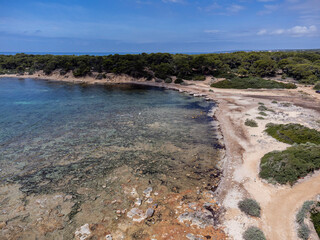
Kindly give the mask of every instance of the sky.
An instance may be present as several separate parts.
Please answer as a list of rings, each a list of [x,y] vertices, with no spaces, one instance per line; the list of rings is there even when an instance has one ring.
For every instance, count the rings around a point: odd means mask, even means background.
[[[209,52],[239,50],[303,49],[311,49],[320,48],[320,0],[176,0],[54,0],[50,1],[18,0],[0,0],[0,52],[189,52]]]

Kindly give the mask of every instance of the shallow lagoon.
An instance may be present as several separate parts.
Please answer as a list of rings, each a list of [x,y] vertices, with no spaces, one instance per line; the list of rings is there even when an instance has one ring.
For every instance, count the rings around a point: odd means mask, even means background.
[[[219,178],[219,172],[216,168],[219,146],[212,123],[207,114],[214,107],[214,103],[169,90],[135,85],[91,86],[84,86],[28,79],[2,78],[0,82],[0,175],[1,179],[0,196],[0,221],[2,225],[1,237],[28,239],[42,238],[49,239],[69,239],[74,236],[74,232],[86,223],[95,224],[94,230],[97,237],[112,234],[114,239],[132,239],[148,239],[152,233],[150,225],[158,225],[165,221],[166,212],[170,207],[166,201],[173,194],[183,194],[184,199],[199,200],[199,192],[214,190]],[[126,214],[135,206],[145,210],[149,208],[155,209],[155,215],[138,223]],[[148,187],[152,187],[152,193],[148,194],[143,193]],[[136,203],[138,198],[142,203]]]

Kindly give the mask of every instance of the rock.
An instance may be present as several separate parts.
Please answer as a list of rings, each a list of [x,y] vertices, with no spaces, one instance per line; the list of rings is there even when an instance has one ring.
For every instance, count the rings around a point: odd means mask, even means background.
[[[152,217],[154,213],[154,209],[152,208],[148,208],[146,212],[146,217],[148,218]]]
[[[131,195],[134,197],[138,197],[138,194],[135,188],[133,188],[131,192]]]
[[[88,222],[87,224],[86,224],[82,226],[78,229],[75,232],[75,238],[78,240],[85,240],[89,237],[90,237],[91,233]]]
[[[152,198],[148,198],[146,202],[147,203],[151,204],[153,201],[153,199]]]
[[[148,199],[150,197],[151,193],[153,190],[153,188],[151,187],[149,187],[143,191],[143,193]]]
[[[72,195],[66,195],[64,199],[64,201],[71,200],[72,199]]]
[[[132,220],[136,222],[140,222],[147,218],[146,214],[141,210],[137,208],[135,208],[131,209],[127,214],[127,217],[131,218]]]
[[[201,212],[200,210],[193,212],[188,212],[188,211],[182,214],[178,217],[179,222],[184,223],[185,221],[190,222],[191,222],[191,225],[195,225],[201,228],[206,228],[204,227],[215,225],[215,220],[213,215],[212,212],[206,209],[203,209]]]
[[[0,229],[4,228],[6,226],[6,222],[0,222]]]
[[[112,240],[113,239],[111,234],[107,235],[106,234],[105,240]]]
[[[138,198],[137,197],[135,204],[135,205],[140,206],[141,206],[142,202],[142,199]]]
[[[185,236],[190,240],[204,240],[203,236],[199,237],[198,237],[193,234],[190,233]]]

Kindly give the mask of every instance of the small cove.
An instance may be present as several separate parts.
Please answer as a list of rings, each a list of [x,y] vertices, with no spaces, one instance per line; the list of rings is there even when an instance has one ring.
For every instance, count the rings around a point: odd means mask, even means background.
[[[71,239],[78,228],[87,223],[96,225],[95,229],[97,236],[109,234],[141,239],[151,237],[157,226],[166,221],[165,216],[171,216],[174,209],[167,200],[173,196],[180,196],[186,202],[200,201],[201,193],[214,190],[219,181],[220,172],[216,167],[219,157],[219,144],[208,112],[214,107],[214,103],[169,90],[127,84],[115,86],[85,86],[29,79],[1,78],[0,83],[0,175],[1,181],[0,192],[1,210],[0,222],[6,222],[7,228],[1,233],[2,237],[30,239],[40,238],[51,239]],[[155,208],[155,213],[152,218],[143,220],[141,224],[133,224],[127,213],[136,205],[142,209]],[[144,190],[152,188],[152,192],[147,197]],[[135,203],[138,198],[143,202],[139,205]],[[155,225],[152,230],[149,225]]]

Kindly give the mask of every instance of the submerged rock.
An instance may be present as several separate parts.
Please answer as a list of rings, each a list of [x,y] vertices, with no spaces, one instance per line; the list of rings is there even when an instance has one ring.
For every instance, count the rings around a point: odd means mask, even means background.
[[[131,209],[127,214],[127,217],[131,218],[132,220],[136,222],[140,222],[147,218],[146,214],[140,209],[136,208]]]
[[[193,234],[190,233],[185,236],[190,240],[203,240],[205,239],[201,236],[202,237],[198,237]]]
[[[91,233],[88,222],[87,224],[86,224],[82,226],[78,229],[75,232],[75,239],[80,240],[85,240],[89,237],[91,236]]]
[[[150,197],[151,193],[153,190],[153,188],[151,187],[149,187],[143,191],[143,193],[148,199]]]
[[[146,212],[146,216],[147,218],[152,217],[154,213],[154,209],[152,208],[148,208]]]

